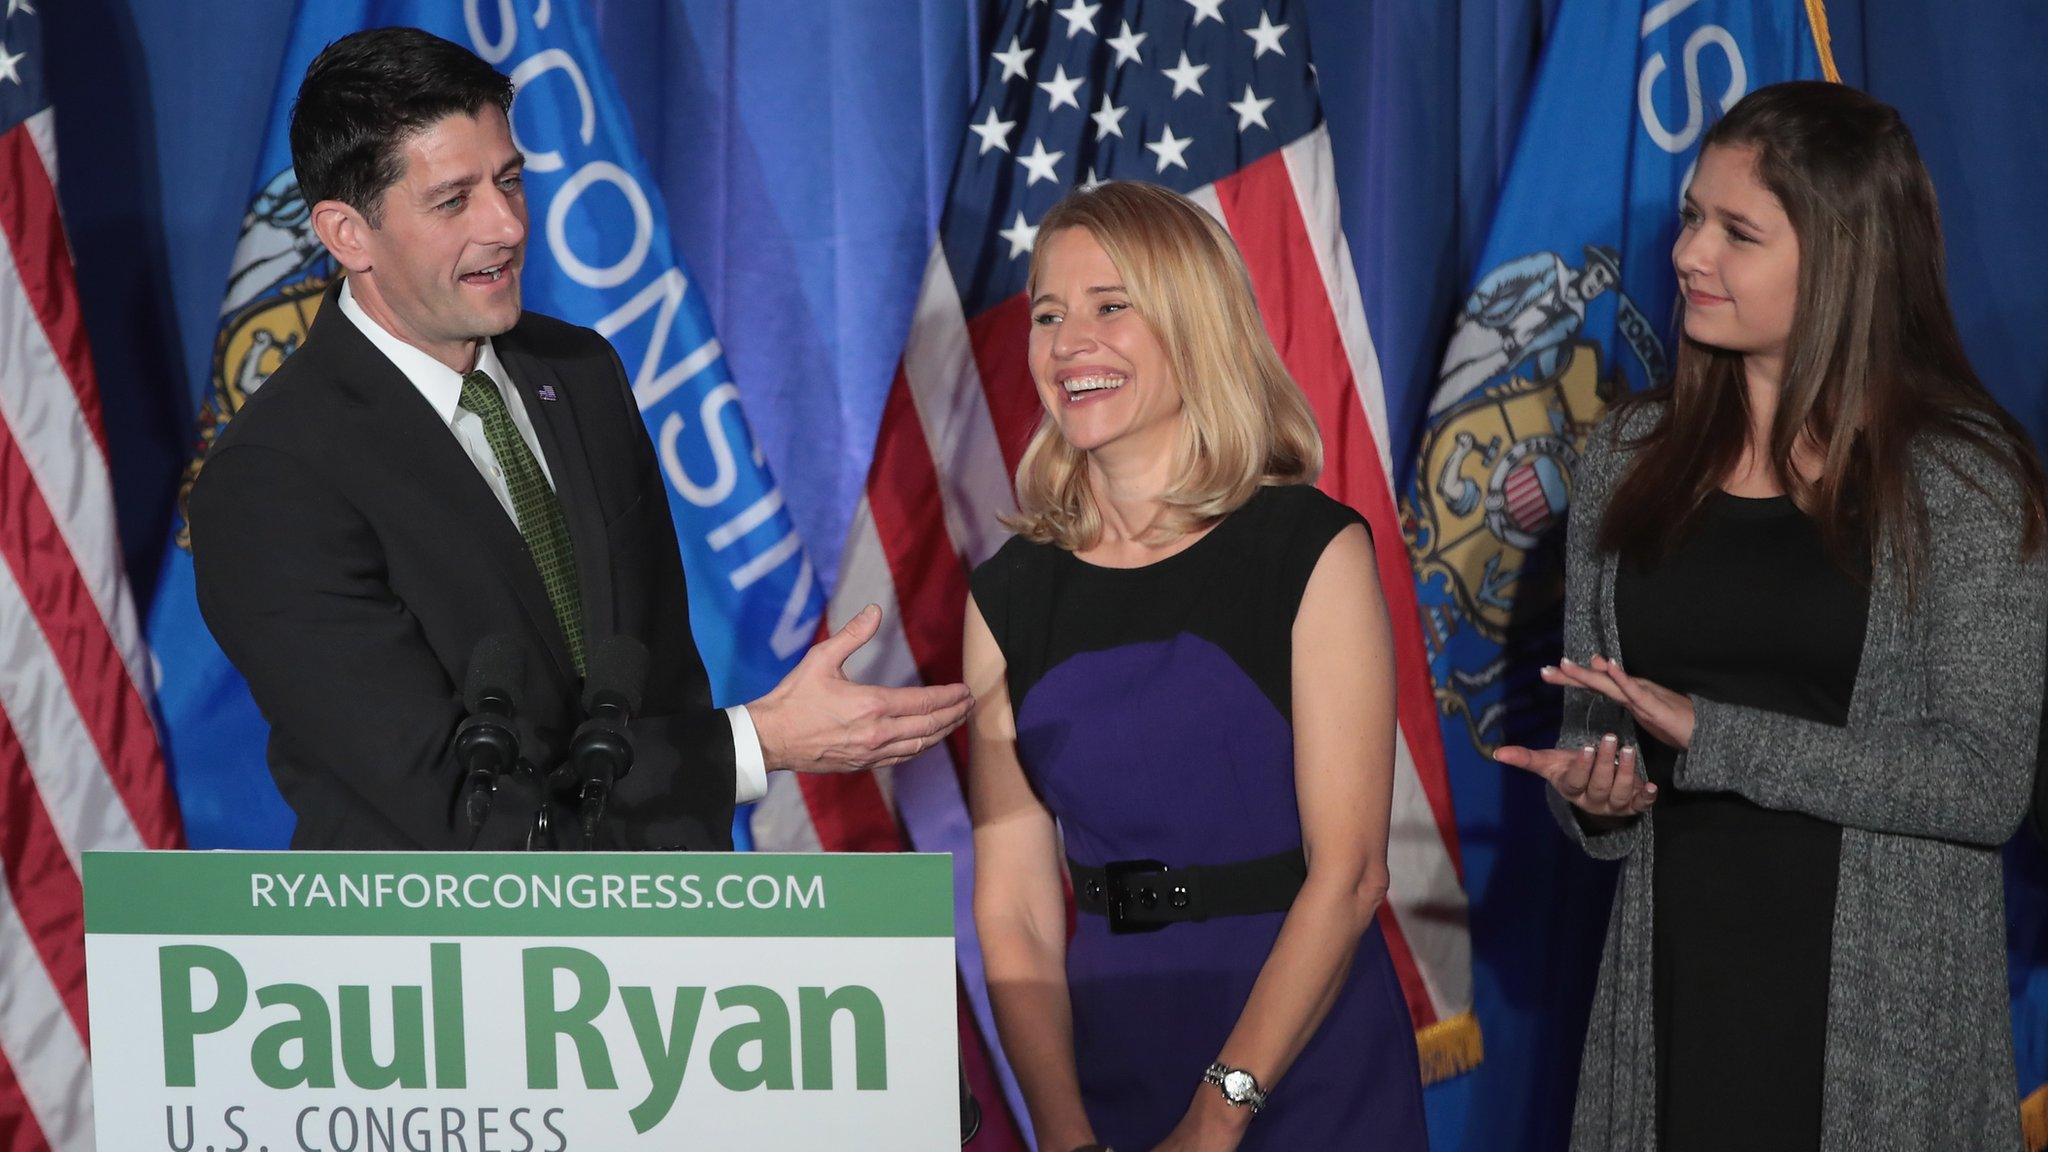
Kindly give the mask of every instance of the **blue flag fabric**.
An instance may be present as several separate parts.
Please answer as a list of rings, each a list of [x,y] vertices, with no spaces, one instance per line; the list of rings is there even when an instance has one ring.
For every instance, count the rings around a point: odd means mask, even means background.
[[[1462,836],[1477,849],[1468,858],[1467,884],[1473,900],[1475,1007],[1488,1031],[1488,1064],[1431,1093],[1432,1143],[1441,1148],[1561,1148],[1568,1122],[1611,871],[1583,860],[1550,823],[1538,781],[1491,762],[1490,749],[1504,742],[1546,746],[1555,730],[1559,700],[1535,675],[1555,654],[1562,585],[1560,531],[1579,447],[1609,401],[1668,372],[1675,283],[1670,260],[1679,200],[1706,126],[1744,93],[1763,84],[1822,75],[1822,58],[1805,7],[1794,0],[1643,0],[1639,3],[1564,3],[1546,40],[1487,237],[1453,323],[1421,427],[1403,508]]]
[[[824,595],[778,489],[754,443],[702,297],[677,259],[660,193],[636,147],[630,122],[577,0],[525,5],[402,0],[305,0],[298,10],[264,135],[255,182],[224,297],[209,379],[200,389],[199,441],[182,490],[187,489],[205,448],[242,402],[298,346],[335,267],[311,232],[309,212],[291,169],[287,134],[290,111],[306,67],[324,46],[356,29],[413,25],[467,46],[512,78],[519,92],[510,121],[524,155],[530,220],[523,288],[526,308],[595,328],[611,340],[624,362],[661,463],[690,585],[692,624],[719,703],[743,702],[771,688],[808,646],[823,614]],[[294,820],[271,784],[263,753],[268,731],[242,680],[215,645],[197,611],[189,546],[181,516],[154,598],[149,640],[160,662],[160,706],[190,840],[195,847],[276,847],[287,842]]]
[[[1575,450],[1610,398],[1665,378],[1676,284],[1670,261],[1678,203],[1707,123],[1747,91],[1767,83],[1821,75],[1821,60],[1804,7],[1791,1],[1645,2],[1639,5],[1567,5],[1548,44],[1518,146],[1470,292],[1456,317],[1429,406],[1407,502],[1447,742],[1476,755],[1505,740],[1527,742],[1550,725],[1556,709],[1533,675],[1553,632],[1523,626],[1533,608],[1557,599],[1557,572],[1543,568],[1543,547],[1566,510]]]

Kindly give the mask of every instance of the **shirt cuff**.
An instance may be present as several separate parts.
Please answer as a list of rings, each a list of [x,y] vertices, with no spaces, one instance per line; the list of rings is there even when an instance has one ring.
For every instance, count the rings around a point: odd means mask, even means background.
[[[764,755],[757,731],[745,706],[734,706],[724,709],[730,721],[734,746],[735,774],[735,804],[745,804],[761,799],[768,791],[767,772]]]

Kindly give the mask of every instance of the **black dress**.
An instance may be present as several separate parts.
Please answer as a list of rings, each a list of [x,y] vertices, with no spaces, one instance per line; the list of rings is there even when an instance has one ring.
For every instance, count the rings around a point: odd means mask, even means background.
[[[1682,792],[1671,786],[1675,750],[1645,737],[1645,768],[1660,790],[1654,810],[1654,990],[1659,1142],[1661,1152],[1811,1150],[1819,1147],[1830,956],[1840,845],[1840,826],[1798,813],[1765,809],[1731,793]],[[1826,556],[1816,525],[1784,497],[1751,499],[1716,493],[1691,536],[1668,557],[1646,570],[1624,562],[1617,576],[1614,604],[1625,668],[1672,690],[1839,726],[1845,725],[1862,650],[1868,607],[1867,582],[1852,578]]]
[[[1058,821],[1068,856],[1086,866],[1147,858],[1170,866],[1225,865],[1301,849],[1302,833],[1294,780],[1292,629],[1310,575],[1334,536],[1361,520],[1355,512],[1308,486],[1264,487],[1187,549],[1141,568],[1098,568],[1055,546],[1013,538],[973,575],[973,595],[1006,659],[1020,761],[1036,793]],[[1239,1018],[1280,932],[1285,913],[1271,912],[1174,923],[1159,931],[1115,935],[1100,914],[1080,913],[1066,955],[1075,1058],[1084,1105],[1100,1140],[1132,1152],[1152,1148],[1175,1126]],[[1245,1136],[1239,1152],[1422,1152],[1426,1135],[1413,1023],[1378,922],[1359,941],[1352,966],[1326,1016]]]

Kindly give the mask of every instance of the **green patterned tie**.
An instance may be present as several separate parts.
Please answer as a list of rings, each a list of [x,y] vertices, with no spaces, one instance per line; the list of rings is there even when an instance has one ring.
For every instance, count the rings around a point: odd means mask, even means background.
[[[539,571],[579,675],[585,670],[584,641],[581,598],[572,545],[558,499],[514,423],[495,383],[481,370],[465,375],[458,404],[482,419],[488,444],[499,464],[511,498],[520,532]]]

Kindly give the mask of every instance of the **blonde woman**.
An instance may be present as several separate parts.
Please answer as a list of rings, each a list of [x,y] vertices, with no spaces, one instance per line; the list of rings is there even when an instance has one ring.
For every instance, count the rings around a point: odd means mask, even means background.
[[[1030,367],[1046,415],[1020,466],[1017,535],[974,574],[965,638],[966,673],[979,703],[971,723],[969,793],[977,849],[975,911],[1002,1040],[1023,1087],[1041,1150],[1423,1149],[1425,1144],[1416,1054],[1406,1007],[1374,916],[1384,893],[1396,715],[1390,632],[1364,521],[1312,487],[1322,456],[1312,416],[1265,334],[1241,260],[1224,230],[1190,201],[1158,187],[1119,181],[1072,194],[1044,218],[1031,265]],[[1079,914],[1071,939],[1062,894],[1070,877]]]

